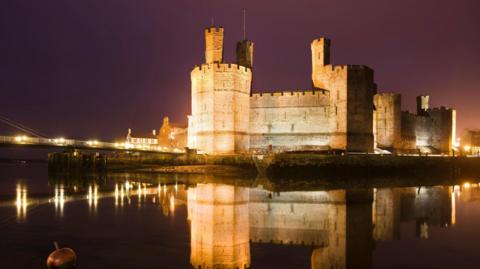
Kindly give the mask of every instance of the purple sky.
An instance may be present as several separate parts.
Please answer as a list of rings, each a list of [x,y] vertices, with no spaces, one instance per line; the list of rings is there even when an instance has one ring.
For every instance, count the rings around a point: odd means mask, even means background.
[[[457,109],[459,131],[466,127],[479,127],[480,105],[480,0],[429,0],[375,1],[341,0],[336,1],[310,0],[215,1],[185,0],[166,1],[152,0],[45,0],[2,0],[0,4],[0,115],[9,117],[52,136],[60,135],[78,138],[111,139],[124,136],[128,127],[144,132],[160,127],[162,117],[167,114],[173,121],[186,123],[186,116],[190,111],[190,72],[193,66],[203,61],[203,29],[210,24],[212,15],[226,30],[225,55],[226,61],[233,61],[235,42],[242,38],[242,8],[247,8],[247,37],[255,42],[253,91],[310,89],[310,41],[320,36],[332,38],[332,59],[334,64],[364,64],[374,68],[376,81],[381,91],[395,91],[403,94],[403,109],[414,110],[414,97],[419,94],[430,94],[432,106],[446,105]],[[13,133],[10,129],[0,126],[0,134]]]

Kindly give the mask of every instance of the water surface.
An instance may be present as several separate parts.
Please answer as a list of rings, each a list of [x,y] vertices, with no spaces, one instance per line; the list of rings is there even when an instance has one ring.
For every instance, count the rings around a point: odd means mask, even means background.
[[[73,248],[78,254],[78,268],[339,268],[478,268],[476,257],[480,244],[480,192],[479,179],[472,179],[458,184],[426,186],[331,189],[295,187],[295,191],[264,179],[227,179],[210,176],[194,176],[176,175],[162,176],[118,175],[79,177],[48,177],[46,164],[1,164],[0,169],[0,252],[1,268],[45,268],[46,257],[53,249],[53,242],[58,241],[60,245]]]

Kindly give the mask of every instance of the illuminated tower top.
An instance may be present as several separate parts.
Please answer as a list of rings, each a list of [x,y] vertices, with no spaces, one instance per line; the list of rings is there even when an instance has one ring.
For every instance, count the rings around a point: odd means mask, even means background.
[[[206,43],[205,52],[205,61],[207,64],[214,63],[223,63],[223,51],[224,29],[221,27],[212,26],[205,29],[205,45]]]

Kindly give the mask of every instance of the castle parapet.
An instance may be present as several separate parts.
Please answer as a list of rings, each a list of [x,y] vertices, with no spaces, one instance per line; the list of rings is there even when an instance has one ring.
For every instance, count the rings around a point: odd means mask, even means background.
[[[206,64],[199,65],[195,65],[194,70],[193,68],[192,72],[199,72],[203,71],[204,73],[211,70],[220,71],[225,71],[223,72],[229,71],[238,70],[242,71],[246,73],[251,73],[251,69],[247,67],[236,64],[230,63],[204,63]]]

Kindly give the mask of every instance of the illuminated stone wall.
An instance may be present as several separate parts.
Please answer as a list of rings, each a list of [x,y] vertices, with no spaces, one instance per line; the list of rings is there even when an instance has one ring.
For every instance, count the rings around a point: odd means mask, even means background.
[[[375,130],[377,147],[389,149],[396,149],[401,147],[401,98],[400,94],[392,93],[379,93],[374,96],[374,103],[376,111],[375,122],[376,132]]]
[[[416,115],[407,111],[402,111],[401,116],[401,148],[402,150],[411,151],[416,151]]]
[[[274,150],[302,150],[327,149],[329,144],[329,91],[299,91],[268,93],[256,93],[251,95],[250,102],[250,145],[251,149],[262,149],[272,146]]]
[[[188,190],[188,217],[191,227],[191,252],[190,259],[191,263],[194,268],[223,268],[227,269],[246,268],[250,267],[249,222],[249,193],[248,188],[239,187],[228,185],[208,183],[210,184],[199,184],[195,187]]]
[[[431,147],[435,151],[432,153],[438,152],[450,154],[455,140],[456,132],[456,111],[445,107],[442,107],[429,109],[422,115],[417,115],[415,130],[417,147]]]
[[[456,130],[456,111],[445,107],[435,108],[429,108],[428,100],[429,96],[421,96],[417,97],[417,115],[406,111],[401,112],[401,95],[393,93],[379,93],[374,96],[375,112],[375,138],[376,146],[380,148],[394,149],[396,151],[411,153],[420,151],[426,153],[441,153],[450,154],[453,148],[455,142]]]

